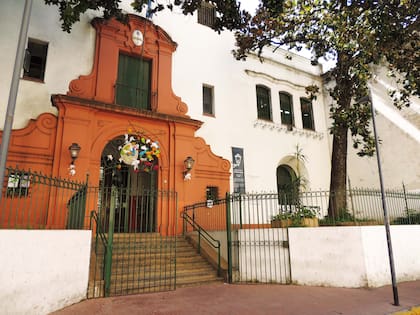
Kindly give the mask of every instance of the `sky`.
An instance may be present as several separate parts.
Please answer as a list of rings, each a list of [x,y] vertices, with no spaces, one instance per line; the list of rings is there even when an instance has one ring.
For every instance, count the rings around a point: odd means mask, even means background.
[[[260,0],[239,0],[241,3],[241,8],[246,10],[250,12],[250,13],[254,13],[256,8],[257,8],[259,1]]]

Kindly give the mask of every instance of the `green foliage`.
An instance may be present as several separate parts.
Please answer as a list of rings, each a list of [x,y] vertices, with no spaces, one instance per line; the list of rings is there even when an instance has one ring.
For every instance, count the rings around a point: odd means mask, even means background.
[[[341,215],[336,217],[325,217],[319,220],[319,224],[329,226],[340,225],[340,223],[353,222],[359,221],[347,210],[342,210],[341,213]]]
[[[281,212],[276,215],[272,216],[272,221],[278,221],[291,219],[292,213],[290,212]]]
[[[73,25],[80,20],[80,16],[88,10],[98,10],[102,11],[103,17],[107,19],[114,17],[123,22],[127,22],[127,15],[122,12],[120,8],[121,0],[44,0],[47,5],[54,5],[58,7],[63,30],[70,33]],[[232,0],[216,0],[210,2],[214,5],[217,13],[214,28],[218,33],[224,29],[232,30],[245,25],[245,17],[249,17],[249,13],[240,10],[239,2]],[[173,10],[175,6],[180,7],[184,15],[193,14],[199,7],[202,0],[177,0],[173,1],[161,0],[132,0],[131,5],[136,12],[145,12],[147,18],[158,12],[166,9]]]
[[[298,206],[296,210],[297,211],[287,211],[281,212],[276,215],[272,216],[272,221],[290,220],[290,226],[302,226],[302,220],[305,218],[316,218],[319,214],[319,209],[315,207]]]
[[[416,212],[415,210],[408,210],[407,216],[399,217],[391,221],[391,224],[401,225],[402,224],[420,224],[420,212]]]
[[[330,191],[344,192],[346,188],[346,179],[347,139],[349,130],[353,141],[353,147],[357,149],[360,156],[370,156],[374,154],[375,144],[370,125],[371,115],[370,102],[358,102],[362,97],[368,95],[368,83],[375,74],[377,66],[388,68],[390,75],[394,76],[398,84],[398,91],[391,91],[396,107],[408,105],[410,95],[420,95],[420,81],[419,67],[420,51],[419,47],[420,39],[420,7],[416,0],[367,1],[363,0],[332,1],[322,0],[284,0],[282,11],[271,1],[266,1],[259,8],[256,15],[247,19],[247,24],[236,32],[237,48],[234,52],[236,59],[245,59],[250,51],[261,53],[265,46],[286,46],[292,49],[300,50],[307,47],[312,53],[312,64],[317,64],[320,57],[329,60],[336,59],[336,66],[325,77],[333,83],[327,87],[333,101],[330,105],[330,116],[332,120],[330,131],[333,136],[331,184]],[[329,212],[346,207],[345,198],[334,200]],[[309,95],[314,95],[310,88]]]
[[[70,33],[73,24],[80,20],[80,15],[84,13],[88,10],[102,10],[104,18],[115,17],[121,21],[126,21],[126,16],[122,12],[119,6],[121,0],[72,0],[44,0],[47,5],[54,5],[58,7],[63,31]]]

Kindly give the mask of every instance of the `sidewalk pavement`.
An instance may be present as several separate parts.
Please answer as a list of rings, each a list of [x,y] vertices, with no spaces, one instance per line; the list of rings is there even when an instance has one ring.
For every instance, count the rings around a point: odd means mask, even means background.
[[[271,314],[282,315],[372,315],[383,315],[409,309],[413,306],[420,305],[420,281],[398,283],[400,306],[394,306],[392,286],[388,286],[372,289],[331,288],[289,285],[259,284],[252,285],[238,284],[215,284],[196,287],[180,288],[175,291],[116,297],[86,300],[54,313],[54,315],[89,314],[117,315],[122,314],[185,315],[189,314],[200,315],[204,314],[231,315],[267,315]]]

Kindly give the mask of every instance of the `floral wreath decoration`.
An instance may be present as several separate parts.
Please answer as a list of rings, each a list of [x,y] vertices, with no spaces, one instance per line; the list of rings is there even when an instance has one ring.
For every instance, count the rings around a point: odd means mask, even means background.
[[[124,144],[118,147],[120,157],[118,160],[120,163],[117,167],[117,169],[121,169],[121,161],[122,162],[127,165],[131,165],[136,172],[142,171],[149,172],[159,169],[158,163],[158,159],[160,155],[160,148],[158,142],[154,142],[142,136],[136,137],[125,134]],[[108,155],[108,160],[113,160],[113,155]]]

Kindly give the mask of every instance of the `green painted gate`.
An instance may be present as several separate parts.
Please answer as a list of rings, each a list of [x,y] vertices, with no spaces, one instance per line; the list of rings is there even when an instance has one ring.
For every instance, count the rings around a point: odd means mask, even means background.
[[[135,195],[130,194],[126,188],[111,187],[111,189],[101,188],[96,191],[101,197],[100,206],[97,211],[93,211],[91,215],[92,229],[95,235],[92,244],[91,265],[88,298],[174,290],[176,285],[175,276],[176,258],[176,213],[177,197],[176,193],[165,191],[137,190]],[[130,196],[127,203],[121,201],[128,195]]]

